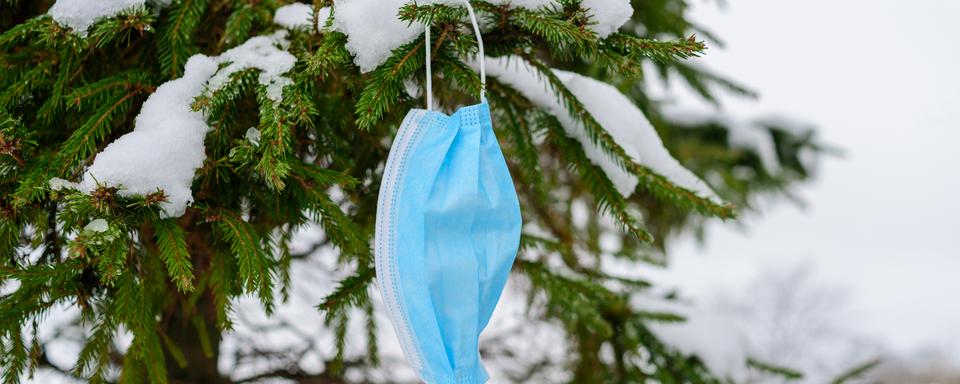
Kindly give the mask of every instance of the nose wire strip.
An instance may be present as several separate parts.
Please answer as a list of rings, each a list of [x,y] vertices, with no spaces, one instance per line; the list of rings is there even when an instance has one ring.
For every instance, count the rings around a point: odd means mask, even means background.
[[[463,0],[469,14],[479,48],[478,57],[481,85],[480,96],[481,102],[486,102],[486,80],[485,59],[484,46],[477,17],[472,6],[468,0]],[[430,24],[427,24],[425,30],[425,41],[426,61],[425,65],[427,74],[426,83],[426,94],[427,110],[431,112],[433,104],[432,81],[432,52],[431,43]]]

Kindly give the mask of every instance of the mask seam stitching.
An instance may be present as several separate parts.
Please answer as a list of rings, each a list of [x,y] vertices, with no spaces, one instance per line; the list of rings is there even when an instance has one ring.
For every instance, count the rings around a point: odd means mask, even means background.
[[[406,315],[406,309],[400,298],[396,256],[396,224],[398,212],[395,208],[399,193],[399,181],[406,172],[409,152],[419,143],[419,139],[423,131],[421,122],[427,117],[425,112],[420,112],[409,121],[406,129],[400,128],[404,135],[398,135],[400,150],[396,165],[391,164],[385,172],[390,172],[390,178],[386,181],[390,184],[384,190],[389,198],[381,201],[389,202],[389,206],[379,207],[378,212],[383,212],[385,220],[377,226],[382,229],[385,237],[378,241],[377,248],[383,256],[379,265],[384,273],[382,281],[385,303],[389,312],[393,313],[395,318],[399,317],[400,322],[395,327],[403,348],[409,355],[412,364],[419,373],[424,374],[425,366],[422,359],[423,354],[418,345],[414,342],[412,334],[412,327]]]

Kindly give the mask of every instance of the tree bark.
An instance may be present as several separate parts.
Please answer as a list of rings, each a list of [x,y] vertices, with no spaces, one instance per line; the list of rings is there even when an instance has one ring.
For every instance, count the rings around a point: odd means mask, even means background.
[[[166,350],[169,382],[181,384],[213,384],[230,382],[229,378],[222,376],[218,369],[219,351],[222,334],[216,324],[217,314],[216,305],[209,292],[202,292],[194,307],[188,306],[189,295],[180,294],[171,303],[167,313],[171,313],[166,329],[166,333],[172,343],[180,348],[187,365],[182,368]],[[195,210],[189,209],[179,221],[179,225],[187,231],[187,246],[194,265],[195,281],[200,281],[202,274],[209,273],[212,251],[209,245],[212,241],[210,227],[202,223],[197,223],[200,219]],[[208,347],[203,344],[209,342]]]
[[[191,318],[193,314],[183,312],[184,304],[174,315],[166,330],[171,342],[180,348],[187,364],[185,367],[180,367],[175,359],[167,353],[167,360],[170,383],[192,384],[223,383],[229,382],[218,370],[219,347],[221,339],[221,332],[215,325],[216,312],[212,301],[206,295],[197,303],[196,310],[201,319],[199,325],[205,329],[209,342],[209,351],[205,351],[203,339],[197,325],[195,325]]]

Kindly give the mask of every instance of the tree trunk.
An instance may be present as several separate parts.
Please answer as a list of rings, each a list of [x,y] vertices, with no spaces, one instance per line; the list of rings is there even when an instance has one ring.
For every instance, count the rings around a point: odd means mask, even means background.
[[[202,324],[194,324],[189,314],[179,311],[175,314],[166,331],[170,341],[181,349],[186,363],[186,367],[180,367],[176,360],[167,351],[167,361],[170,383],[194,384],[223,383],[228,382],[218,371],[219,346],[221,339],[220,331],[213,322],[216,317],[213,303],[205,297],[197,303],[196,309],[201,319]],[[205,342],[198,329],[198,325],[203,327],[209,341],[209,350],[205,350]]]
[[[219,348],[222,336],[216,324],[217,313],[214,299],[205,291],[192,309],[186,302],[190,295],[179,295],[172,303],[168,313],[172,313],[165,332],[172,343],[181,349],[187,366],[181,367],[175,359],[166,350],[169,381],[170,383],[191,384],[207,384],[226,383],[230,381],[218,372]],[[194,264],[195,272],[195,281],[200,281],[200,274],[207,273],[212,256],[210,246],[210,227],[203,224],[195,225],[196,213],[189,209],[179,223],[184,228],[188,228],[187,246]]]

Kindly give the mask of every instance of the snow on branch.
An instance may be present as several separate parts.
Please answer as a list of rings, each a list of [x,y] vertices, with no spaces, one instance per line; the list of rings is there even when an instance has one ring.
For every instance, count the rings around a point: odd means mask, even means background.
[[[96,22],[102,19],[113,17],[123,12],[146,7],[146,0],[58,0],[50,8],[47,13],[57,22],[72,29],[78,34],[82,36],[86,36],[90,27]]]
[[[294,3],[282,6],[277,9],[274,16],[274,23],[288,29],[307,28],[311,28],[313,24],[313,6],[305,3]],[[330,7],[321,7],[317,17],[317,24],[321,29],[330,15]]]
[[[401,7],[405,2],[401,0],[345,0],[338,2],[335,6],[333,29],[348,35],[346,47],[354,56],[354,61],[363,73],[371,71],[387,60],[393,50],[408,42],[412,41],[424,31],[424,25],[417,23],[408,23],[397,18]]]
[[[633,161],[668,179],[672,183],[718,204],[723,204],[708,185],[684,167],[667,151],[657,133],[645,116],[630,100],[611,85],[574,73],[553,69],[554,74],[573,95]],[[639,181],[637,176],[624,169],[601,148],[590,139],[582,123],[574,118],[559,99],[542,74],[526,61],[518,57],[486,58],[488,74],[517,90],[532,102],[557,118],[563,126],[567,134],[581,143],[588,158],[605,172],[621,194],[628,197],[636,188]]]
[[[283,87],[292,83],[291,79],[282,75],[292,69],[296,62],[296,58],[285,50],[289,47],[289,43],[285,38],[285,32],[280,32],[273,35],[253,37],[239,46],[225,52],[215,60],[219,63],[230,63],[225,67],[219,70],[209,81],[208,86],[211,92],[215,92],[224,86],[235,73],[247,69],[255,69],[260,70],[259,83],[267,87],[268,98],[275,102],[281,101]]]
[[[592,22],[589,27],[593,32],[597,33],[599,37],[603,38],[615,32],[630,19],[634,11],[629,1],[621,0],[582,0],[581,7],[587,10]],[[495,3],[534,10],[541,8],[558,9],[562,7],[559,1],[555,0],[500,0]]]
[[[408,3],[424,4],[442,4],[452,6],[462,6],[462,0],[340,0],[335,4],[334,29],[348,36],[346,47],[354,56],[354,61],[363,73],[370,72],[386,61],[391,55],[392,51],[415,39],[424,32],[424,24],[401,20],[398,15],[402,6]],[[600,37],[604,38],[619,29],[633,15],[633,9],[628,0],[584,0],[580,5],[587,10],[592,22],[588,27]],[[556,0],[500,0],[499,4],[508,4],[514,7],[533,9],[544,7],[561,7]]]
[[[276,103],[281,99],[283,86],[292,83],[284,74],[293,68],[296,58],[284,50],[288,44],[283,31],[272,35],[255,37],[217,57],[210,57],[200,54],[192,56],[187,63],[182,77],[162,84],[144,103],[132,131],[120,137],[99,153],[85,173],[79,185],[81,192],[90,193],[100,186],[117,187],[122,196],[147,195],[162,190],[167,199],[161,205],[165,217],[180,217],[193,199],[191,187],[196,170],[200,168],[205,160],[204,139],[210,129],[205,112],[191,109],[194,99],[206,91],[216,90],[230,80],[231,75],[242,70],[253,68],[261,71],[259,83],[266,87],[268,97]]]

